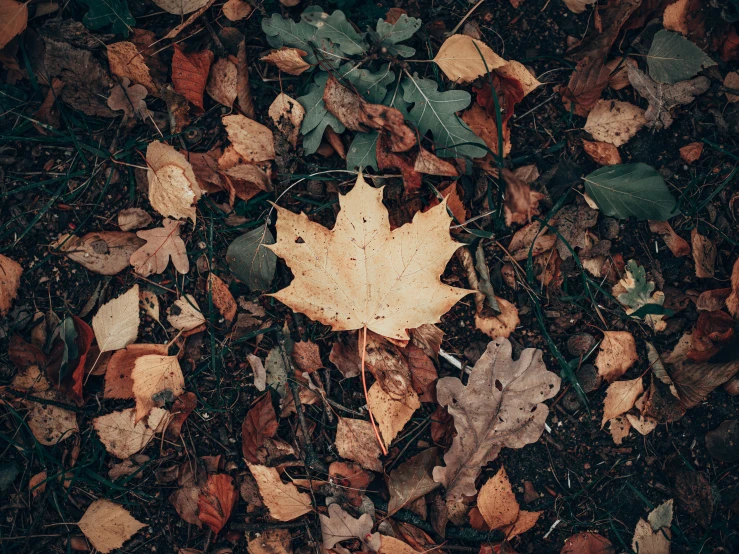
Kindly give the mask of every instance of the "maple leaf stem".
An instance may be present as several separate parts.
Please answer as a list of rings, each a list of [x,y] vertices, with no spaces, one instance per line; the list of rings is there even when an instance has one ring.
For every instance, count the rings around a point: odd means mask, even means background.
[[[366,383],[365,361],[367,338],[367,328],[365,324],[362,331],[362,342],[361,365],[361,373],[363,389],[371,424],[382,451],[383,455],[387,455],[387,451],[381,438],[379,433],[373,416],[371,407],[368,396],[368,391]]]

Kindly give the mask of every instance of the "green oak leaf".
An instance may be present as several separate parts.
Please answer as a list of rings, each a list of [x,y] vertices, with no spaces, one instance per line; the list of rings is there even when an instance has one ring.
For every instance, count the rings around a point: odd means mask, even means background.
[[[304,59],[311,64],[318,64],[323,61],[318,67],[323,70],[334,69],[345,59],[339,45],[335,44],[328,39],[317,35],[317,28],[304,21],[295,22],[291,19],[282,17],[278,14],[274,14],[269,18],[262,19],[262,28],[266,35],[268,43],[274,48],[289,47],[298,48],[308,53]],[[323,13],[321,7],[309,7],[304,13],[310,14],[314,12]]]
[[[315,36],[320,39],[326,39],[338,45],[343,53],[347,55],[360,55],[366,53],[368,48],[362,34],[358,33],[354,29],[342,11],[337,10],[330,14],[323,12],[306,10],[302,15],[302,21],[316,28],[316,32]]]
[[[380,46],[386,49],[390,55],[406,57],[412,57],[415,53],[415,48],[397,43],[410,39],[413,35],[420,27],[422,22],[420,19],[409,17],[405,14],[402,14],[396,23],[392,24],[382,19],[378,20],[375,33],[373,33],[373,37]]]
[[[658,82],[672,84],[692,78],[703,68],[717,64],[697,46],[680,34],[663,29],[656,33],[649,51],[646,57],[650,77]]]
[[[463,157],[476,158],[483,157],[487,152],[483,142],[455,113],[470,105],[471,97],[467,91],[457,90],[439,92],[435,81],[418,77],[416,73],[413,77],[408,76],[403,82],[403,99],[414,106],[409,111],[409,119],[419,130],[423,136],[430,131],[433,136],[437,155],[441,157]]]
[[[127,38],[132,27],[135,26],[136,21],[129,11],[128,5],[126,0],[78,0],[80,3],[89,7],[88,11],[84,16],[82,21],[84,25],[90,29],[97,30],[112,24],[111,29],[114,33],[122,35]]]
[[[384,65],[376,73],[366,69],[361,69],[359,64],[344,64],[339,68],[338,73],[341,78],[347,80],[353,84],[359,94],[367,101],[374,104],[381,103],[387,93],[387,86],[395,80],[395,74],[390,69],[389,63]]]
[[[307,154],[315,153],[320,143],[325,128],[329,125],[339,134],[345,131],[344,125],[332,114],[327,111],[323,99],[323,94],[329,75],[325,73],[319,73],[314,77],[314,82],[309,85],[307,94],[296,99],[302,105],[306,113],[301,126],[301,131],[304,136],[303,146]]]
[[[652,167],[643,163],[633,163],[605,166],[584,177],[586,191],[605,215],[625,219],[633,215],[639,219],[664,221],[680,212],[672,213],[676,206],[676,201],[660,174]]]
[[[348,170],[356,170],[370,167],[377,170],[376,146],[379,134],[376,130],[369,133],[356,133],[347,153],[346,165]]]

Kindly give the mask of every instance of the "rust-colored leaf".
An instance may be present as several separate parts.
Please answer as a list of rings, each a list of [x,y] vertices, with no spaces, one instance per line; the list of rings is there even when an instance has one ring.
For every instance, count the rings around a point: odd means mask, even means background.
[[[219,533],[230,517],[234,506],[238,497],[238,493],[233,480],[231,476],[224,474],[211,474],[200,492],[198,499],[199,518],[201,522],[209,527],[215,534]]]
[[[204,109],[203,98],[211,65],[215,59],[212,51],[206,50],[186,54],[176,42],[173,46],[174,50],[172,61],[172,80],[175,91],[183,96],[202,112]]]
[[[278,424],[275,411],[272,402],[270,394],[267,393],[254,403],[247,413],[242,426],[242,452],[246,460],[255,464],[264,464],[266,457],[266,452],[264,448],[265,439],[275,437],[277,432]]]

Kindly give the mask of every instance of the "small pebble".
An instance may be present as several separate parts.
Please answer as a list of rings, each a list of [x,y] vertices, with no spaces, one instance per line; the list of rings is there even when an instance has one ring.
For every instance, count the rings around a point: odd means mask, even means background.
[[[595,338],[591,335],[587,333],[578,333],[570,337],[567,342],[567,347],[569,354],[575,357],[585,356],[592,348],[595,344]]]

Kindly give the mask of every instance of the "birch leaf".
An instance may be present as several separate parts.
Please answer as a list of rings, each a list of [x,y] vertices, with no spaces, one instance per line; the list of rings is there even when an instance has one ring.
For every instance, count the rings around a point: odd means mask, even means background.
[[[133,518],[125,508],[106,499],[99,499],[92,503],[78,523],[79,527],[95,549],[103,554],[107,554],[123,546],[125,542],[147,525]]]
[[[134,368],[131,374],[133,382],[132,390],[136,401],[136,421],[140,421],[150,413],[154,407],[161,406],[166,402],[171,402],[185,392],[184,385],[184,377],[176,356],[166,356],[150,354],[138,357],[134,363]]]
[[[138,329],[140,321],[139,314],[139,286],[135,285],[121,296],[102,305],[92,320],[92,326],[101,353],[120,349],[134,342],[138,335]]]
[[[451,81],[459,83],[468,83],[483,75],[506,64],[505,60],[499,56],[486,44],[467,35],[461,34],[455,34],[446,39],[433,60]]]

